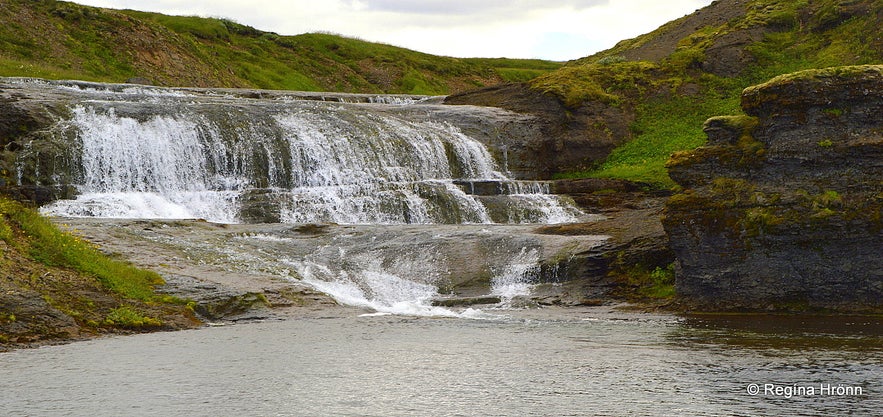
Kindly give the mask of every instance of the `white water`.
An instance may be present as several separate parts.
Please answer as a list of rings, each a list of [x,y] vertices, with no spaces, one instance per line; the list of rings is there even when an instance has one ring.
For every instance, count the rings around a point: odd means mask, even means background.
[[[490,223],[494,221],[483,203],[453,184],[453,180],[480,180],[507,181],[484,146],[449,124],[434,122],[414,122],[357,107],[304,102],[282,104],[260,114],[231,108],[219,112],[217,106],[209,110],[204,106],[161,111],[151,108],[156,114],[141,110],[121,116],[115,104],[96,102],[74,106],[71,120],[61,123],[62,134],[74,135],[77,145],[69,157],[80,172],[75,175],[80,196],[74,201],[60,201],[43,208],[45,215],[128,218],[198,218],[227,223],[243,221],[241,210],[249,190],[265,190],[256,205],[262,210],[270,209],[283,223],[330,222],[345,224],[381,224]],[[502,223],[557,223],[575,221],[579,211],[562,203],[541,186],[512,185],[520,191],[510,196]]]
[[[512,301],[518,297],[524,297],[530,295],[531,287],[538,282],[540,269],[539,264],[539,254],[537,249],[530,249],[522,247],[519,253],[513,257],[502,269],[495,274],[491,281],[491,294],[499,296],[503,307],[511,307]]]
[[[349,225],[531,223],[574,222],[581,213],[549,193],[548,183],[509,180],[501,171],[486,147],[448,123],[413,120],[382,109],[384,105],[353,105],[293,100],[249,100],[137,87],[115,91],[93,87],[62,87],[87,97],[71,107],[71,118],[60,122],[53,134],[74,144],[60,159],[70,160],[70,177],[80,194],[75,200],[62,200],[41,208],[45,215],[72,217],[179,219],[198,218],[224,223],[255,222],[309,223],[330,222]],[[307,283],[346,304],[366,307],[381,313],[438,316],[473,316],[481,313],[470,309],[456,311],[430,305],[450,274],[443,265],[453,263],[437,250],[405,246],[384,252],[365,246],[349,246],[343,241],[314,249],[311,255],[294,257],[285,252],[285,241],[272,242],[283,250],[262,261],[266,247],[255,253],[240,253],[231,247],[224,250],[251,267],[264,262],[270,270],[286,271],[292,267],[298,276],[280,275]],[[494,260],[485,266],[492,274],[490,295],[498,295],[506,307],[514,298],[527,295],[538,274],[538,250],[501,241]],[[477,196],[462,185],[481,182],[498,185],[499,195]],[[411,103],[394,98],[390,103],[405,105]]]
[[[381,251],[370,251],[350,254],[347,249],[337,246],[328,246],[319,249],[313,255],[301,260],[282,259],[282,263],[292,266],[303,282],[332,297],[342,304],[367,308],[383,314],[472,318],[490,317],[485,313],[473,308],[466,308],[459,311],[432,305],[432,300],[440,297],[438,286],[443,284],[449,272],[438,267],[446,263],[443,254],[432,249],[420,248],[404,251],[396,256],[389,256]],[[539,257],[537,249],[522,248],[519,252],[498,265],[490,267],[497,273],[491,280],[491,290],[489,294],[499,296],[502,302],[495,308],[510,308],[515,297],[529,296],[532,285],[539,279]]]

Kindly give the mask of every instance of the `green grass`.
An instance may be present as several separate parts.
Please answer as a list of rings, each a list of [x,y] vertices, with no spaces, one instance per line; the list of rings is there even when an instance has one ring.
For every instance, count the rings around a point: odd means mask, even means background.
[[[610,50],[572,62],[560,70],[539,77],[531,82],[535,89],[557,95],[567,107],[575,108],[588,100],[634,108],[636,120],[632,126],[633,138],[615,149],[598,168],[590,171],[560,173],[557,178],[599,177],[624,179],[649,183],[661,188],[675,187],[665,167],[671,153],[699,147],[707,140],[701,126],[712,116],[741,114],[740,96],[743,89],[779,75],[809,69],[882,62],[879,22],[874,17],[883,10],[883,0],[842,2],[837,0],[797,1],[773,0],[753,0],[746,6],[747,14],[717,27],[701,27],[679,41],[675,52],[655,65],[647,63],[641,69],[636,62],[628,63],[622,54],[664,34],[681,21],[674,21],[651,33],[622,42]],[[740,77],[723,78],[702,72],[700,64],[705,56],[705,51],[717,39],[734,31],[764,27],[764,37],[745,49],[754,59]],[[699,87],[700,93],[687,96],[676,93],[659,95],[660,88],[668,88],[674,91],[685,84]],[[858,3],[866,3],[872,10],[849,17],[845,9]]]
[[[171,297],[156,294],[154,290],[157,285],[163,284],[163,280],[157,273],[135,267],[127,263],[112,259],[103,254],[93,245],[69,233],[62,231],[49,220],[33,210],[25,207],[19,203],[0,197],[0,217],[3,221],[0,230],[0,238],[13,245],[21,246],[31,258],[48,266],[69,268],[95,277],[105,287],[127,298],[147,302],[181,302]],[[21,239],[15,239],[13,228],[21,232]]]
[[[562,63],[538,60],[495,58],[477,58],[465,59],[437,56],[388,45],[324,33],[284,36],[240,24],[232,20],[191,16],[172,16],[139,11],[102,9],[58,1],[5,0],[0,13],[0,76],[25,76],[55,79],[64,78],[106,82],[120,82],[133,77],[148,78],[158,85],[218,87],[253,87],[271,89],[376,93],[446,94],[508,81],[525,81],[561,67]]]
[[[580,177],[617,178],[647,183],[659,188],[671,188],[676,185],[669,177],[665,166],[673,152],[700,147],[707,139],[702,127],[707,119],[718,114],[733,114],[740,113],[738,96],[719,96],[708,94],[701,99],[679,96],[663,99],[653,99],[639,105],[637,109],[637,119],[632,128],[635,138],[615,149],[608,158],[598,169],[585,172],[570,173],[560,176],[573,178]]]
[[[121,306],[111,311],[104,320],[104,325],[135,329],[154,327],[159,327],[163,324],[162,320],[150,317],[144,315],[136,309],[129,306]]]

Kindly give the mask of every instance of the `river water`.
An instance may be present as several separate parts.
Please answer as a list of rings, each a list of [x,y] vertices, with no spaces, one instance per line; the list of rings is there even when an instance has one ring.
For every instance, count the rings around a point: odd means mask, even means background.
[[[498,128],[523,116],[429,104],[325,103],[277,94],[267,100],[215,92],[20,80],[14,81],[65,99],[67,115],[22,150],[16,163],[20,186],[32,177],[77,190],[75,197],[42,207],[43,214],[86,219],[58,219],[67,228],[139,265],[156,269],[174,283],[188,277],[223,293],[258,292],[283,286],[306,285],[354,308],[327,312],[328,317],[292,318],[208,327],[192,331],[116,337],[0,354],[0,416],[362,416],[807,415],[880,415],[883,405],[883,327],[880,318],[837,318],[744,316],[690,317],[626,313],[608,308],[507,309],[517,297],[529,297],[534,284],[556,285],[569,277],[568,266],[607,242],[608,236],[556,236],[536,232],[536,224],[595,221],[563,198],[550,194],[549,183],[515,179],[517,142]],[[452,310],[435,306],[432,299],[449,296],[498,296],[498,306]],[[472,121],[478,112],[500,122]]]
[[[680,318],[672,316],[616,312],[607,308],[581,309],[492,310],[479,313],[472,319],[350,314],[336,317],[281,320],[203,328],[199,330],[120,337],[0,354],[0,413],[6,416],[221,416],[527,416],[642,415],[672,416],[795,415],[878,415],[883,408],[883,329],[880,319],[746,316]]]

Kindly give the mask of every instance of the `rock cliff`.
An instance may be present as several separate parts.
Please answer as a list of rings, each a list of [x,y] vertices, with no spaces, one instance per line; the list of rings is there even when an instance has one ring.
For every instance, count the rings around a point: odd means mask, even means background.
[[[498,133],[507,137],[507,157],[515,175],[528,179],[551,179],[555,174],[588,170],[604,160],[612,150],[631,138],[629,127],[634,120],[634,111],[628,106],[612,106],[599,102],[588,101],[573,109],[568,109],[558,97],[531,88],[526,84],[505,84],[452,95],[445,98],[444,103],[451,105],[468,105],[497,107],[530,117],[530,121],[502,129]],[[517,130],[527,130],[528,125],[532,129],[529,135]]]
[[[668,201],[663,223],[677,257],[676,284],[679,295],[699,308],[719,310],[799,310],[878,311],[883,307],[883,127],[883,66],[875,65],[810,70],[782,76],[743,91],[742,106],[747,116],[710,118],[704,127],[709,137],[707,146],[674,155],[669,163],[670,176],[685,189]]]

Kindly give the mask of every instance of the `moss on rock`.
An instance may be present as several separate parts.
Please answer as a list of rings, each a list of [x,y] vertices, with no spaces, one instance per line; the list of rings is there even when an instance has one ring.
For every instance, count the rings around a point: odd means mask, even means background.
[[[883,105],[883,74],[879,65],[809,71],[783,76],[744,91],[743,105],[748,116],[714,118],[705,123],[710,145],[688,153],[676,154],[669,163],[672,176],[685,190],[668,201],[664,224],[677,258],[677,288],[680,295],[704,309],[780,309],[788,306],[845,311],[878,311],[883,308],[883,274],[879,261],[879,248],[883,246],[880,219],[883,178],[878,168],[883,149],[879,115]],[[821,147],[815,144],[837,137],[837,146]],[[831,108],[850,110],[832,113]]]

